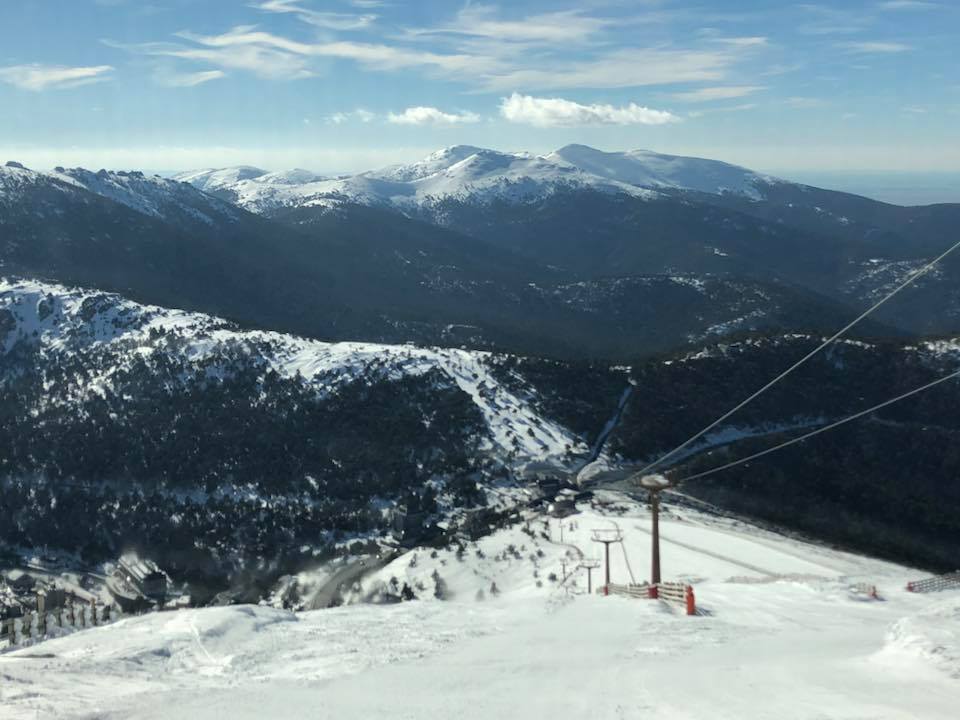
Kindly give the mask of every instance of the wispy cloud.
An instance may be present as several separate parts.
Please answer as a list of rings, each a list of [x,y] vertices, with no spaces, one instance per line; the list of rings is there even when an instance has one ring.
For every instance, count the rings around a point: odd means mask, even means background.
[[[679,121],[678,117],[667,111],[655,110],[632,103],[620,107],[607,104],[582,104],[562,98],[540,98],[515,93],[501,100],[500,113],[507,121],[541,127],[572,127],[594,125],[659,125]]]
[[[852,53],[869,54],[879,53],[880,54],[899,53],[911,50],[911,46],[903,43],[895,42],[869,41],[864,41],[860,42],[848,42],[838,43],[836,46]]]
[[[768,45],[768,39],[763,36],[745,36],[741,37],[715,37],[710,39],[715,42],[737,47],[763,47]]]
[[[26,90],[39,91],[50,89],[63,89],[76,87],[106,80],[114,68],[108,65],[81,67],[74,67],[34,64],[0,67],[0,81]]]
[[[468,4],[448,22],[425,28],[410,28],[369,42],[341,36],[340,30],[368,29],[375,16],[311,10],[303,0],[255,0],[254,7],[266,12],[289,14],[325,30],[304,40],[249,25],[236,26],[220,34],[202,34],[186,30],[176,34],[177,41],[123,46],[137,53],[196,62],[224,70],[243,70],[264,78],[289,79],[307,78],[326,70],[321,60],[352,62],[367,70],[386,72],[417,70],[432,78],[443,78],[471,86],[471,91],[495,93],[586,88],[622,88],[664,84],[723,81],[732,66],[768,43],[764,36],[713,37],[708,43],[688,48],[665,45],[624,47],[611,32],[625,22],[640,22],[635,18],[598,17],[586,10],[567,10],[506,18],[493,6]],[[580,49],[575,53],[568,51],[572,43]]]
[[[226,73],[220,70],[213,70],[189,73],[181,73],[169,71],[168,69],[159,69],[154,74],[154,78],[158,84],[170,87],[194,87],[215,80],[225,77]]]
[[[580,10],[571,10],[531,15],[515,20],[500,19],[496,7],[484,5],[468,5],[458,12],[453,22],[435,27],[410,30],[409,35],[457,35],[527,43],[532,42],[542,42],[549,43],[582,41],[615,24],[614,20],[588,16]]]
[[[481,72],[494,66],[483,58],[462,54],[445,54],[385,44],[345,41],[306,43],[257,29],[253,26],[238,26],[221,35],[203,35],[190,32],[181,32],[176,35],[200,47],[160,48],[154,52],[190,59],[202,59],[223,64],[238,64],[259,74],[292,74],[295,78],[309,74],[306,63],[311,58],[334,58],[352,60],[375,69],[394,70],[418,66],[453,72]],[[258,72],[257,63],[265,63]]]
[[[348,112],[338,112],[327,116],[326,120],[329,124],[340,125],[352,120],[356,120],[362,123],[368,123],[375,119],[375,114],[365,109],[359,108]]]
[[[489,74],[483,84],[483,88],[494,92],[516,88],[555,89],[568,88],[614,88],[723,80],[727,70],[735,61],[736,55],[727,52],[707,50],[681,50],[649,48],[615,50],[597,59],[556,64],[547,64],[543,67],[513,69],[499,74]]]
[[[387,117],[388,122],[395,124],[408,125],[426,125],[449,126],[480,122],[480,116],[471,112],[448,113],[434,107],[422,106],[406,108],[402,113],[389,113]]]
[[[718,86],[716,87],[707,87],[688,92],[672,93],[671,98],[685,102],[706,102],[744,97],[764,89],[764,86]]]
[[[316,11],[303,7],[299,0],[265,0],[254,6],[261,10],[276,13],[289,13],[294,14],[303,21],[320,28],[340,31],[361,30],[370,27],[378,17],[372,14],[360,14]]]
[[[938,3],[931,2],[927,2],[923,0],[888,0],[879,4],[879,7],[884,10],[919,10],[930,9],[938,7]]]
[[[751,110],[757,107],[757,103],[746,103],[729,106],[714,107],[692,111],[688,113],[688,117],[693,118],[697,118],[709,114],[720,113],[741,112]]]

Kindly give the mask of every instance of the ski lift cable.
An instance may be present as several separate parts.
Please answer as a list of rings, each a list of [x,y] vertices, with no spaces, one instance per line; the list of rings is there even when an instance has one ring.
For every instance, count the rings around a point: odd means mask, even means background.
[[[960,369],[950,374],[864,410],[774,446],[740,459],[683,478],[680,482],[698,479],[744,464],[792,445],[796,444],[872,413],[878,410],[955,378],[960,377]]]
[[[623,554],[626,567],[631,580],[631,584],[636,584],[636,580],[632,570],[624,543],[621,542],[620,544]]]
[[[911,284],[924,275],[960,246],[959,240],[940,255],[923,267],[913,273],[903,282],[892,291],[810,352],[731,409],[682,443],[644,467],[637,474],[642,476],[691,444],[716,427],[808,361]]]

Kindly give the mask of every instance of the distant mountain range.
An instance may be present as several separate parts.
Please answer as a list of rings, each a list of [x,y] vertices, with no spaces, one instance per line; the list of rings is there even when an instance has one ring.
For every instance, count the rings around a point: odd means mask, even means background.
[[[252,167],[191,173],[190,183],[137,173],[58,168],[45,174],[14,165],[0,169],[0,261],[5,272],[118,292],[140,301],[221,315],[249,327],[292,332],[324,340],[409,341],[571,357],[634,357],[733,332],[779,328],[832,329],[854,314],[847,303],[857,296],[828,282],[804,282],[825,266],[834,274],[842,243],[817,235],[812,243],[807,234],[719,204],[737,199],[755,205],[785,183],[721,163],[643,153],[602,153],[574,145],[542,158],[457,147],[435,153],[420,163],[333,181],[318,181],[304,170],[268,174]],[[875,259],[842,275],[844,283],[908,268],[916,261]],[[365,196],[347,190],[358,187],[408,188],[397,195]],[[869,334],[899,335],[916,328],[865,325]]]
[[[723,163],[644,152],[606,153],[575,145],[538,157],[456,145],[412,164],[327,180],[303,170],[270,173],[251,167],[205,170],[169,179],[132,172],[0,167],[0,401],[0,485],[8,510],[26,520],[6,529],[0,540],[29,547],[52,537],[97,559],[136,543],[168,547],[182,568],[285,556],[275,569],[292,572],[345,542],[385,531],[388,509],[402,502],[431,508],[432,517],[485,502],[498,483],[516,481],[528,461],[575,467],[612,417],[629,379],[636,389],[607,446],[629,462],[656,456],[720,414],[955,241],[960,205],[901,207],[776,179]],[[933,479],[911,500],[910,527],[896,525],[912,472],[933,478],[955,474],[956,457],[936,449],[954,442],[956,393],[946,386],[910,408],[890,410],[816,453],[756,464],[776,480],[744,470],[751,491],[694,489],[713,500],[833,539],[941,565],[955,548],[929,539],[956,527]],[[956,365],[956,344],[915,337],[960,332],[960,257],[937,268],[787,385],[722,429],[684,463],[689,468],[768,443],[793,428],[817,425],[929,380]],[[848,513],[847,492],[854,492],[864,512]],[[877,533],[902,533],[885,545],[870,539]],[[917,450],[905,460],[899,446]]]
[[[903,207],[783,180],[717,161],[659,154],[647,151],[607,152],[572,144],[543,156],[455,146],[433,153],[422,161],[338,178],[320,178],[305,171],[268,173],[248,167],[186,174],[179,177],[256,213],[302,224],[345,203],[381,207],[482,240],[545,265],[595,278],[636,274],[709,273],[772,279],[805,287],[852,306],[862,307],[948,247],[960,215],[960,204]],[[960,260],[950,260],[881,312],[877,319],[911,333],[948,333],[960,329]]]
[[[251,167],[200,170],[178,175],[174,177],[255,212],[270,213],[278,208],[323,206],[344,202],[387,205],[400,208],[430,206],[452,198],[477,203],[498,200],[530,202],[564,190],[589,190],[652,199],[663,196],[661,191],[685,190],[712,193],[733,193],[756,199],[762,198],[767,188],[783,181],[718,161],[664,155],[642,150],[617,153],[602,152],[582,145],[569,145],[542,157],[526,153],[508,153],[459,144],[436,152],[418,162],[336,178],[321,177],[304,170],[271,173]]]

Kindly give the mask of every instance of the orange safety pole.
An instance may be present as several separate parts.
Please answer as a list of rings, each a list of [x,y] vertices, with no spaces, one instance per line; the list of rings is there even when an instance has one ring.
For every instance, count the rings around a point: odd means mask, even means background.
[[[692,586],[687,585],[685,590],[686,610],[686,615],[696,615],[696,609],[694,592]]]

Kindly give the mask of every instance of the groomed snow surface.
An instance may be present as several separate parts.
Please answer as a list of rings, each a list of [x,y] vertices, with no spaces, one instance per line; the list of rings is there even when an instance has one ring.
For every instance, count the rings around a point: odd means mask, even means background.
[[[646,571],[649,552],[647,509],[611,493],[598,493],[596,503],[564,521],[564,545],[559,544],[559,521],[537,517],[468,545],[463,553],[419,549],[403,555],[364,583],[369,589],[392,578],[425,587],[419,600],[395,605],[353,605],[296,614],[264,607],[238,606],[138,616],[0,656],[0,706],[4,720],[47,718],[535,718],[664,718],[955,719],[960,705],[960,590],[924,595],[906,593],[903,585],[923,572],[788,539],[739,523],[668,505],[662,524],[664,576],[693,582],[704,616],[688,617],[656,601],[586,595],[583,571],[562,583],[561,559],[571,568],[578,551],[593,556],[600,546],[589,541],[591,528],[621,528],[626,554],[613,545],[612,574],[615,583],[629,579],[626,556],[637,576]],[[849,589],[857,581],[876,584],[882,600],[872,600]],[[435,570],[449,599],[434,599]]]

